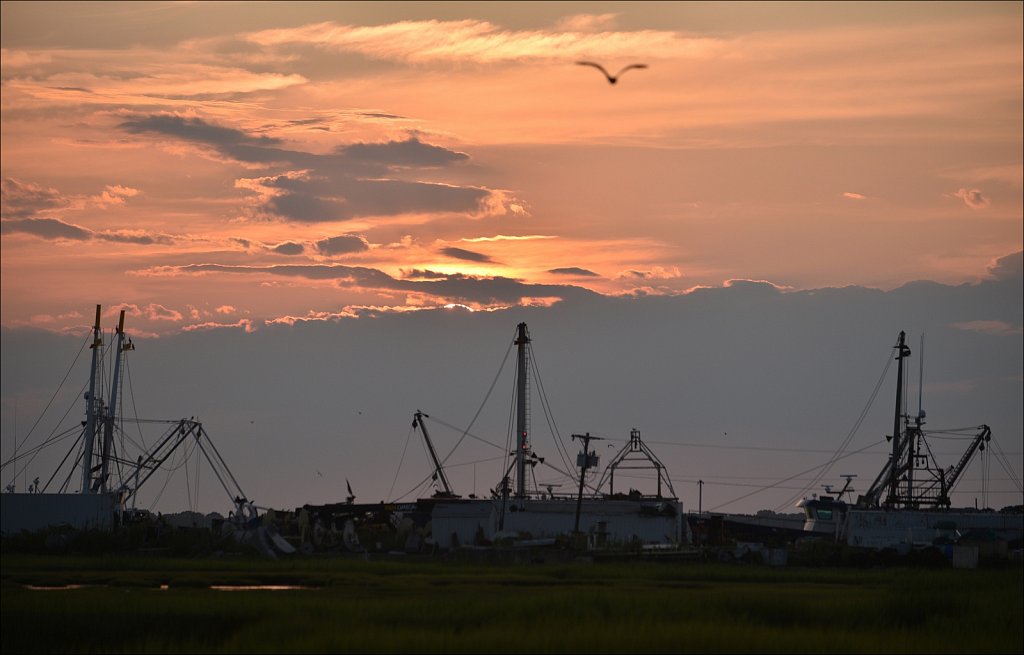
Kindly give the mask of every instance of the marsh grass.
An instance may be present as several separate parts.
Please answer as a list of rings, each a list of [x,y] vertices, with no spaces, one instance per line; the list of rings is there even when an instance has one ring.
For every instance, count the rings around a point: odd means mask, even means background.
[[[635,652],[1015,652],[1024,651],[1024,573],[1020,567],[998,570],[808,569],[688,563],[524,564],[503,566],[431,561],[366,561],[359,559],[301,559],[272,562],[248,559],[178,559],[3,556],[1,649],[5,652]],[[296,584],[314,588],[296,591],[212,591],[212,585]],[[23,585],[104,585],[64,591],[31,591]]]

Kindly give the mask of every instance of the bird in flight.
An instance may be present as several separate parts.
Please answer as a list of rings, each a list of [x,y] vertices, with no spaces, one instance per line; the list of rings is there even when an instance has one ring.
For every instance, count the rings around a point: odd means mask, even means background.
[[[607,70],[601,65],[595,62],[583,61],[577,61],[577,65],[594,67],[601,71],[605,76],[609,83],[613,85],[617,83],[619,77],[626,71],[633,68],[640,69],[645,69],[649,67],[645,64],[633,64],[625,66],[614,75],[609,74]]]

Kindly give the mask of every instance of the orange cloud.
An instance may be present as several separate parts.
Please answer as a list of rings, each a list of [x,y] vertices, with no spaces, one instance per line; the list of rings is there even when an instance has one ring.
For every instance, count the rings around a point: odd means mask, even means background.
[[[220,329],[241,328],[247,333],[255,332],[257,328],[251,319],[245,318],[241,318],[238,322],[229,324],[225,323],[209,322],[184,326],[180,329],[185,332]]]
[[[491,237],[467,237],[460,239],[460,241],[473,243],[482,242],[505,241],[526,241],[546,239],[555,239],[559,237],[552,235],[524,235],[520,236],[500,235],[496,235]]]
[[[555,31],[580,32],[604,32],[611,31],[615,28],[616,20],[619,14],[615,13],[605,13],[603,14],[582,14],[565,17],[558,21],[555,27]]]
[[[683,276],[679,268],[675,266],[667,267],[655,266],[647,270],[630,270],[624,271],[617,276],[619,279],[634,280],[661,280],[676,279]]]
[[[169,321],[176,322],[181,321],[183,317],[181,313],[176,310],[170,309],[159,304],[151,303],[145,309],[147,318],[151,320]]]
[[[137,195],[141,192],[137,189],[118,185],[107,185],[101,194],[90,197],[90,199],[95,206],[102,208],[107,208],[113,206],[122,206],[126,203],[126,199]]]
[[[109,53],[109,58],[101,66],[102,73],[59,72],[39,80],[32,78],[18,78],[5,82],[5,92],[48,102],[81,105],[139,105],[151,107],[155,104],[186,108],[190,103],[183,98],[206,95],[224,95],[278,90],[291,86],[304,84],[309,80],[298,74],[263,73],[212,65],[180,62],[170,69],[159,61],[162,56],[166,62],[167,53],[149,52],[140,54],[142,61],[124,53]],[[117,75],[118,67],[128,67],[142,73],[129,77]],[[75,53],[68,53],[69,59]]]
[[[660,56],[690,56],[709,57],[721,47],[721,42],[713,39],[689,37],[670,31],[648,30],[625,32],[568,30],[566,24],[551,30],[505,30],[487,21],[467,19],[455,21],[406,21],[374,26],[358,26],[325,22],[294,28],[273,29],[246,34],[245,39],[264,46],[303,44],[359,53],[372,58],[416,62],[467,60],[488,63],[529,59],[551,59],[564,60],[586,56],[633,57],[657,51]],[[601,16],[578,17],[570,22],[576,27],[610,26],[610,14]]]
[[[760,279],[755,279],[736,278],[727,280],[722,285],[726,288],[743,286],[746,287],[759,286],[770,287],[780,291],[792,290],[792,287],[775,283],[768,280]]]
[[[26,50],[22,50],[3,48],[0,51],[0,67],[6,71],[11,69],[33,67],[48,64],[53,61],[54,57],[51,53]]]
[[[144,308],[151,299],[182,310],[184,322],[231,321],[213,309],[228,301],[259,316],[302,316],[307,309],[455,305],[479,309],[558,296],[562,286],[609,295],[626,293],[669,294],[749,274],[803,286],[856,283],[884,285],[941,274],[943,281],[978,280],[979,264],[1019,246],[1020,185],[1020,37],[1019,6],[970,12],[955,20],[897,5],[886,23],[834,20],[808,27],[799,16],[748,32],[749,22],[728,22],[696,39],[680,16],[630,9],[628,23],[654,29],[617,28],[615,14],[572,15],[549,27],[551,12],[525,29],[475,19],[390,22],[403,12],[382,11],[364,27],[332,22],[239,35],[237,23],[221,36],[148,47],[120,43],[112,31],[108,48],[4,50],[4,250],[4,294],[23,316],[56,316],[87,278],[96,288],[128,287]],[[651,69],[614,88],[571,63],[579,57],[615,65],[649,60]],[[934,220],[912,255],[890,257],[907,235],[906,222]],[[276,268],[279,263],[317,264],[336,260],[355,265],[346,275],[317,277],[318,268]],[[891,225],[857,210],[884,194]],[[964,223],[961,204],[985,212],[985,231]],[[410,201],[395,209],[396,189],[446,201]],[[178,329],[170,313],[156,314],[159,329]],[[442,159],[380,158],[405,151]],[[290,25],[267,16],[244,25]],[[315,224],[324,205],[338,210]],[[843,253],[821,246],[839,240]],[[413,281],[400,271],[421,271]],[[467,9],[474,16],[501,14]]]

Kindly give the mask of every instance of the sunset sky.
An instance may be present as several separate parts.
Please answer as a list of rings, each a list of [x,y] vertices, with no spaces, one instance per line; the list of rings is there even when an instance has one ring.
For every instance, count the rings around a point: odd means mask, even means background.
[[[191,328],[334,317],[370,307],[390,311],[458,303],[477,309],[554,301],[576,286],[607,294],[672,294],[733,279],[763,280],[793,288],[856,284],[890,288],[911,280],[974,281],[994,259],[1020,250],[1022,237],[1021,3],[976,4],[354,3],[5,3],[3,4],[3,324],[80,327],[82,302],[138,307],[136,329],[159,334]],[[602,61],[611,69],[641,61],[651,68],[628,72],[614,88],[576,60]]]
[[[1022,243],[1024,20],[1021,3],[314,2],[258,3],[214,2],[2,3],[2,82],[0,148],[2,159],[2,327],[83,336],[96,303],[105,306],[107,324],[124,307],[134,336],[162,341],[187,333],[228,333],[237,339],[315,323],[332,325],[445,307],[477,310],[542,309],[595,299],[685,298],[698,291],[758,283],[784,295],[857,286],[887,293],[918,280],[972,288],[1020,269]],[[1011,297],[1007,315],[957,319],[1010,342],[1008,399],[1020,390],[1021,299]],[[579,60],[599,61],[612,71],[640,62],[614,85]],[[885,325],[881,354],[904,325]],[[1020,425],[1020,405],[1010,403],[1006,413]],[[1021,451],[1016,431],[1007,448]]]

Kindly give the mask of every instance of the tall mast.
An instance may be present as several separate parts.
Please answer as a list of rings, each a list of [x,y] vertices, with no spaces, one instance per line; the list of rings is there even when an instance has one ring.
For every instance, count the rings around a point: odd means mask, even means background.
[[[901,470],[900,459],[903,438],[901,426],[901,419],[903,415],[903,379],[904,365],[903,360],[910,355],[910,349],[905,344],[905,331],[900,331],[898,342],[895,347],[898,351],[897,357],[898,367],[896,398],[892,444],[892,449],[888,498],[886,504],[890,507],[895,507],[899,499],[898,481]]]
[[[530,341],[527,331],[527,326],[524,321],[518,325],[518,335],[516,340],[518,360],[517,379],[517,430],[516,453],[516,497],[521,498],[526,497],[526,467],[527,459],[530,455],[528,433],[528,397],[529,393],[527,381],[528,370],[527,353],[527,347]]]
[[[93,448],[96,429],[95,412],[96,407],[95,400],[95,393],[99,352],[102,345],[102,336],[100,326],[101,306],[97,304],[93,334],[91,368],[88,394],[86,398],[87,404],[87,413],[85,437],[85,450],[82,463],[82,485],[81,494],[91,493],[91,487]]]
[[[98,489],[102,491],[108,490],[107,480],[109,473],[109,467],[110,453],[113,440],[113,429],[117,414],[117,405],[121,362],[124,352],[134,348],[130,341],[126,346],[125,342],[124,327],[125,312],[122,308],[116,332],[116,342],[114,367],[111,386],[110,399],[104,418],[104,438],[102,450],[100,485]]]

